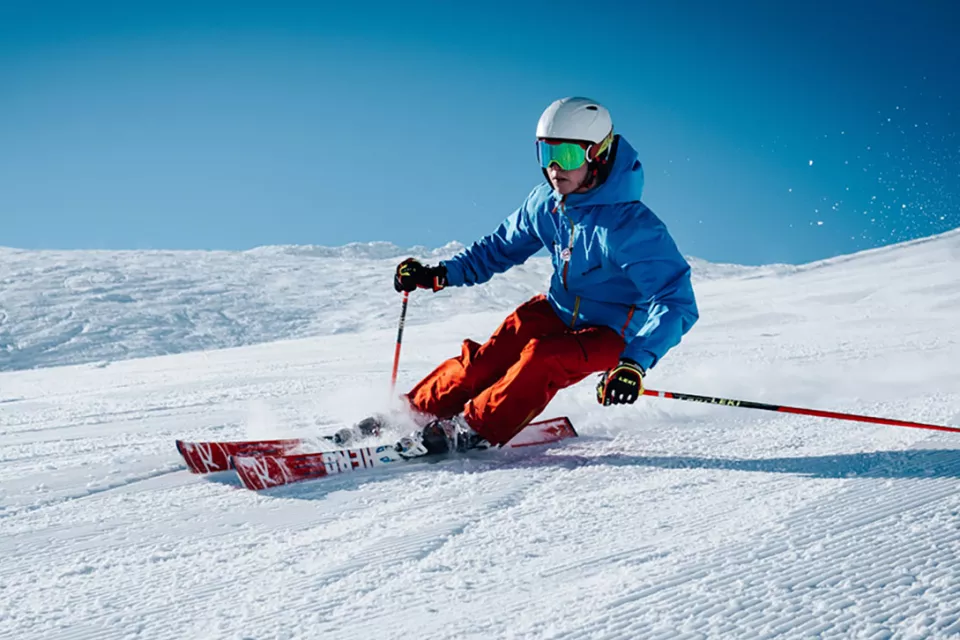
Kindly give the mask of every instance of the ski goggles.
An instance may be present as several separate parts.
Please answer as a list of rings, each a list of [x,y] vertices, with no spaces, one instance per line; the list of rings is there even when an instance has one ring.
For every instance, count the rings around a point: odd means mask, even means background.
[[[568,171],[580,168],[584,163],[594,161],[609,148],[613,140],[613,130],[603,140],[596,144],[588,142],[578,142],[566,140],[548,139],[537,139],[537,146],[538,159],[542,168],[546,169],[555,163],[562,171]]]
[[[557,140],[539,139],[537,143],[537,153],[541,168],[546,169],[555,163],[563,172],[577,169],[587,162],[587,151],[590,145],[586,143],[573,142]]]

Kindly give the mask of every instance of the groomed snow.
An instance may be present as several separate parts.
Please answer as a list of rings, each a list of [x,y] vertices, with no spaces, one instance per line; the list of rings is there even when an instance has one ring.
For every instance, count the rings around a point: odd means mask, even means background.
[[[386,469],[367,475],[312,482],[258,494],[242,490],[231,473],[202,478],[187,473],[173,446],[174,439],[312,436],[386,406],[399,302],[389,283],[395,259],[409,253],[385,244],[341,248],[275,247],[246,252],[38,252],[0,249],[0,456],[0,638],[131,638],[946,638],[960,636],[960,435],[852,423],[646,398],[634,407],[603,408],[594,403],[591,379],[560,394],[544,416],[570,415],[582,438],[558,446]],[[741,267],[695,263],[702,321],[647,379],[653,388],[960,425],[960,232],[804,266]],[[401,360],[400,387],[406,389],[468,337],[483,340],[512,307],[543,287],[550,267],[538,258],[482,287],[412,295]],[[457,249],[453,246],[419,254],[434,259]]]

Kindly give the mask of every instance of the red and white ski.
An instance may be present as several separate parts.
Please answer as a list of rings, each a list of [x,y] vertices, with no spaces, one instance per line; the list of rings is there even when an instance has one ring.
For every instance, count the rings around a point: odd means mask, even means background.
[[[288,455],[297,452],[303,443],[300,439],[280,439],[272,440],[229,442],[188,442],[177,440],[176,445],[178,450],[183,457],[190,471],[200,474],[223,471],[232,469],[231,456],[274,455]]]
[[[257,455],[236,454],[232,456],[232,463],[245,487],[252,490],[260,490],[292,483],[377,467],[403,461],[392,445],[377,446],[294,455],[273,454]],[[569,419],[563,417],[530,423],[504,446],[512,448],[547,444],[578,436]]]
[[[260,490],[306,480],[385,465],[403,460],[395,450],[394,445],[378,445],[380,446],[348,449],[293,455],[264,455],[232,456],[232,463],[245,487],[252,490]]]

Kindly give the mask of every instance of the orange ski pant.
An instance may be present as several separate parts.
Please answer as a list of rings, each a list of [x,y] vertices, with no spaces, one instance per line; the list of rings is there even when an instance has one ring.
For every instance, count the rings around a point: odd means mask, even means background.
[[[571,329],[556,315],[545,296],[539,295],[520,306],[508,316],[483,346],[469,339],[464,341],[461,354],[442,363],[406,395],[414,410],[444,419],[461,413],[472,428],[493,444],[505,444],[543,410],[558,391],[582,380],[591,373],[604,371],[616,366],[624,346],[624,339],[609,327],[586,326],[578,329]]]

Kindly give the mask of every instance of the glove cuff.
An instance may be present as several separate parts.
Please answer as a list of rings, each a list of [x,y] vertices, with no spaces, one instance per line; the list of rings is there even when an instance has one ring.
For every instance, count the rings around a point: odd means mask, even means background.
[[[446,287],[448,283],[447,278],[447,268],[441,263],[440,265],[431,269],[432,281],[432,289],[435,293]]]
[[[640,374],[641,378],[645,378],[646,372],[643,367],[639,365],[636,361],[628,358],[621,358],[617,368],[627,368],[632,369],[636,371]]]

